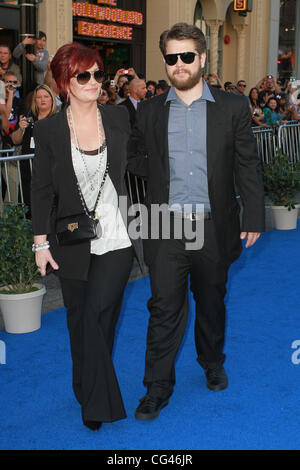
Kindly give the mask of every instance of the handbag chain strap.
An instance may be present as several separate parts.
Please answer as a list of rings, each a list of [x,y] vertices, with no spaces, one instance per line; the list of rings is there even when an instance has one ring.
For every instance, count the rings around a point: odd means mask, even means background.
[[[99,190],[97,198],[95,203],[94,208],[92,211],[92,216],[91,216],[82,193],[78,180],[77,181],[77,186],[82,205],[85,213],[90,219],[97,219],[96,214],[96,210],[102,191],[108,172],[109,167],[109,163],[108,161],[106,167],[105,171]]]

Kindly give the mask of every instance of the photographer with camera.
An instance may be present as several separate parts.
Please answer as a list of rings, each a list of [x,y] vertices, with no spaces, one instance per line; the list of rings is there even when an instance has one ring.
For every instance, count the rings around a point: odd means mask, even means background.
[[[119,103],[123,98],[119,93],[125,83],[129,83],[133,78],[138,78],[138,76],[133,68],[126,69],[122,68],[117,71],[115,75],[113,80],[111,81],[111,85],[116,85],[118,93],[117,94],[115,104],[119,104]]]
[[[33,131],[35,122],[50,116],[57,112],[56,99],[54,94],[50,88],[46,85],[40,85],[34,89],[31,109],[26,116],[20,116],[19,123],[16,129],[11,136],[12,142],[16,145],[22,145],[22,155],[30,154],[34,153],[35,145],[33,135]],[[24,203],[30,208],[30,195],[31,173],[29,160],[22,160],[20,163]],[[30,217],[30,210],[27,215]]]
[[[2,114],[2,123],[1,136],[3,149],[13,148],[14,144],[11,138],[12,133],[14,132],[19,121],[20,116],[25,113],[24,101],[16,96],[19,85],[18,79],[13,72],[7,71],[4,76],[5,96],[5,104],[1,105],[2,109],[1,116]],[[10,200],[17,203],[18,199],[17,183],[18,179],[16,165],[10,162],[9,167],[9,176]],[[7,176],[3,168],[2,174],[6,185],[8,185]],[[3,194],[3,199],[7,200],[8,196],[3,188],[2,196]]]
[[[260,105],[259,98],[259,90],[255,87],[250,90],[249,97],[250,103],[250,107],[252,118],[252,126],[256,126],[267,127],[269,126],[265,123],[265,119],[263,110]]]
[[[47,37],[44,32],[40,31],[36,39],[26,36],[24,40],[16,46],[16,47],[13,51],[13,57],[19,59],[24,53],[27,60],[31,62],[35,70],[34,76],[35,84],[38,85],[44,83],[44,75],[47,69],[49,57],[49,52],[45,49]]]
[[[261,79],[257,84],[255,88],[257,88],[260,92],[265,91],[269,94],[269,99],[273,94],[276,98],[276,95],[280,96],[282,92],[280,85],[278,84],[272,75],[267,75],[267,76]]]
[[[25,110],[24,103],[22,99],[15,96],[17,91],[19,87],[19,80],[13,72],[7,71],[4,76],[5,94],[5,110],[8,121],[8,125],[3,125],[1,133],[2,131],[3,148],[10,148],[14,146],[14,145],[11,139],[11,134],[14,132],[19,120],[20,115],[25,115]]]
[[[9,125],[9,124],[6,112],[5,88],[4,81],[3,83],[0,79],[0,129],[4,128],[8,129]],[[0,148],[2,149],[2,134],[0,131]]]

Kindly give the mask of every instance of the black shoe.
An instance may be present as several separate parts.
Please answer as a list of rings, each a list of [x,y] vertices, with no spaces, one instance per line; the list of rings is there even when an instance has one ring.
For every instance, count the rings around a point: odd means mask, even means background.
[[[228,379],[224,368],[222,365],[215,368],[209,368],[205,369],[205,372],[207,380],[206,384],[209,389],[215,391],[220,391],[225,389],[228,385]]]
[[[135,418],[139,420],[152,420],[157,418],[162,408],[163,408],[167,405],[169,401],[169,397],[164,399],[151,397],[150,395],[146,395],[140,400],[140,404],[137,408],[135,414]]]
[[[98,421],[83,420],[84,425],[88,427],[90,429],[94,431],[98,431],[102,424],[102,422]]]

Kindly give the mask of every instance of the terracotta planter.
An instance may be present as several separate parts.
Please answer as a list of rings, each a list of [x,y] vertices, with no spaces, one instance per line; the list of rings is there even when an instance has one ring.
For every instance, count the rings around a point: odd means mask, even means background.
[[[274,220],[275,228],[279,230],[288,230],[295,229],[297,228],[298,212],[300,205],[300,204],[299,204],[295,206],[295,209],[291,209],[289,212],[286,207],[282,206],[272,206],[272,211]]]
[[[5,330],[9,333],[18,333],[16,334],[32,332],[38,330],[41,326],[41,313],[43,296],[46,292],[45,286],[38,284],[34,284],[34,286],[40,288],[36,291],[23,294],[5,294],[0,292],[0,306],[3,317]]]

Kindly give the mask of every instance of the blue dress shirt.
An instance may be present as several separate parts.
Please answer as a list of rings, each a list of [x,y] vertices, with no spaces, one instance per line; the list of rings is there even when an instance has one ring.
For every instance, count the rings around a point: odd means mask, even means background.
[[[208,193],[207,172],[207,101],[215,101],[205,81],[203,81],[203,92],[201,97],[189,105],[183,102],[177,95],[173,86],[169,90],[166,102],[170,101],[170,109],[168,127],[169,161],[170,165],[170,180],[169,207],[176,205],[177,209],[187,212],[197,212],[196,204],[204,204],[204,211],[210,211],[210,205]],[[184,209],[184,205],[189,205],[185,208]]]

